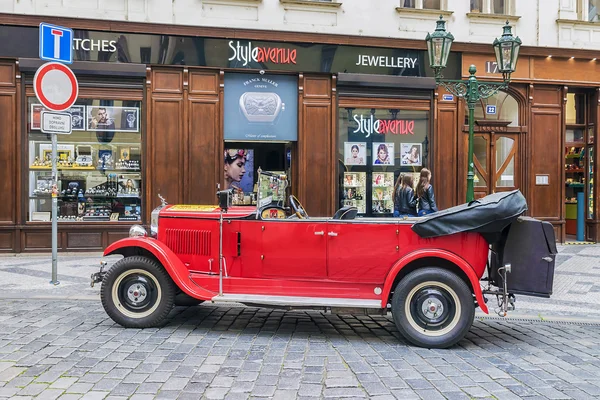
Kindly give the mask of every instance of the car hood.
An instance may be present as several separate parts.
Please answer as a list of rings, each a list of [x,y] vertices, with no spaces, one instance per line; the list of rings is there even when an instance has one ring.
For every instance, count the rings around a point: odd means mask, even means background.
[[[219,219],[221,212],[219,205],[169,205],[161,210],[160,217],[198,218],[215,219]],[[223,216],[226,219],[244,218],[256,213],[256,206],[231,206]]]

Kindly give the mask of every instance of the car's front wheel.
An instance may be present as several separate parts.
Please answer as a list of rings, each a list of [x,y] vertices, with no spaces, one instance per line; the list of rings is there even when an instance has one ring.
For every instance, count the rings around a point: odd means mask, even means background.
[[[116,322],[124,327],[145,328],[157,326],[165,319],[173,307],[175,292],[175,287],[170,277],[163,267],[156,261],[143,256],[134,256],[121,259],[104,275],[100,292],[102,305],[109,316]]]
[[[407,340],[416,345],[429,348],[445,348],[453,346],[465,336],[473,323],[475,308],[472,292],[466,283],[459,277],[450,271],[440,268],[429,267],[416,270],[410,273],[397,284],[392,300],[392,312],[395,323],[399,331]]]

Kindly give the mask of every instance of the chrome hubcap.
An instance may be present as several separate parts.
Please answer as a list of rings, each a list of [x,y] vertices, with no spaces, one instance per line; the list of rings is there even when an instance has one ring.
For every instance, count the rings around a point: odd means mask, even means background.
[[[130,301],[135,305],[137,305],[145,300],[147,296],[147,290],[142,284],[138,283],[133,283],[135,284],[130,285],[127,291],[127,296]]]
[[[444,312],[444,306],[439,299],[431,298],[426,300],[426,301],[422,303],[422,312],[425,317],[429,319],[435,319]]]

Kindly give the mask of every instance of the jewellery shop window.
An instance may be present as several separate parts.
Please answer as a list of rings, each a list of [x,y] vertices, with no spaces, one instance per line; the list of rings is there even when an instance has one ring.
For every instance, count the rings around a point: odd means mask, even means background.
[[[68,135],[57,135],[58,195],[58,222],[94,222],[140,221],[141,215],[142,178],[140,166],[141,162],[141,152],[140,101],[81,99],[67,111],[72,117],[72,133]],[[52,155],[51,135],[42,133],[40,129],[42,107],[34,97],[28,97],[28,127],[29,200],[28,221],[51,221]]]
[[[340,163],[339,190],[339,206],[356,206],[360,216],[387,217],[392,216],[394,205],[394,186],[400,175],[408,174],[413,179],[413,187],[417,185],[421,169],[428,166],[429,142],[429,111],[420,111],[392,109],[339,108],[339,146],[338,151]]]

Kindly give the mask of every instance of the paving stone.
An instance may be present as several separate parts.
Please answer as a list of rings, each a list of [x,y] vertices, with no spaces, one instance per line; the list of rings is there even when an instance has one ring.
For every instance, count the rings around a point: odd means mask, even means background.
[[[17,395],[22,396],[36,396],[48,388],[48,384],[35,383],[31,383],[26,386],[17,393]]]

